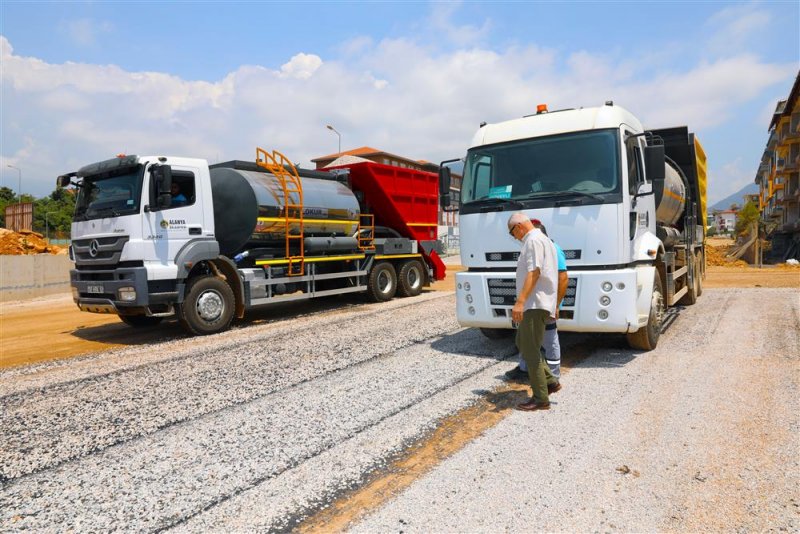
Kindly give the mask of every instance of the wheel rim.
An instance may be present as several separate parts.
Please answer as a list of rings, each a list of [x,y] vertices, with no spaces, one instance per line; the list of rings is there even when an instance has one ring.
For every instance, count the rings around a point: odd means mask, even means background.
[[[414,290],[420,287],[421,283],[421,274],[417,266],[411,267],[408,271],[407,282],[409,287]]]
[[[221,294],[214,290],[209,290],[202,293],[197,300],[196,309],[198,316],[205,321],[211,322],[217,319],[222,315],[224,308],[224,301]]]
[[[380,292],[385,294],[392,290],[392,281],[390,276],[388,272],[383,271],[379,273],[378,280],[378,287]]]

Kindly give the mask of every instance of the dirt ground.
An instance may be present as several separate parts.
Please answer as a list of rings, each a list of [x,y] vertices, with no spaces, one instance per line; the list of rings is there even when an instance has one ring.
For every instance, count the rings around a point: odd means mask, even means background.
[[[122,324],[115,315],[84,313],[77,309],[69,294],[0,304],[0,368],[10,367],[71,357],[121,346],[151,343],[186,336],[174,320],[150,329],[134,329]],[[768,266],[763,268],[709,266],[703,288],[752,287],[788,288],[795,291],[800,289],[800,268],[788,269]],[[453,291],[455,287],[455,273],[464,269],[459,265],[448,265],[447,278],[432,285],[431,291]],[[247,320],[254,322],[269,320],[271,312],[256,312]]]

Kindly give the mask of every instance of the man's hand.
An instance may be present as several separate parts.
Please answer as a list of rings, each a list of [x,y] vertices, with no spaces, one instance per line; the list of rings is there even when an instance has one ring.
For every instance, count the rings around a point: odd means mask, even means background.
[[[512,310],[512,319],[515,323],[520,324],[523,318],[524,308],[523,309],[524,304],[523,302],[517,301],[514,306]]]

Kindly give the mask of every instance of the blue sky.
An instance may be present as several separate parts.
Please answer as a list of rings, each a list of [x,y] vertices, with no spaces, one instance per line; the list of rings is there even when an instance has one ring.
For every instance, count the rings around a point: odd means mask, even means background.
[[[479,121],[498,121],[530,113],[542,101],[554,108],[600,105],[609,98],[638,115],[648,127],[687,124],[697,132],[709,155],[711,203],[752,182],[776,101],[787,96],[800,65],[799,2],[505,2],[238,2],[4,2],[0,7],[0,52],[2,59],[2,184],[16,189],[17,173],[8,164],[23,168],[23,191],[41,196],[52,190],[55,175],[120,152],[196,156],[215,161],[252,158],[256,145],[278,149],[302,166],[312,158],[336,151],[337,138],[324,125],[333,124],[342,134],[343,150],[368,145],[413,158],[436,161],[462,155]]]

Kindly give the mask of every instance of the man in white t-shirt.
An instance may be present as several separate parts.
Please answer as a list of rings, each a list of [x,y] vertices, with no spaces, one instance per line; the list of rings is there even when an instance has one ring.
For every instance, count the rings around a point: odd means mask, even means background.
[[[517,263],[516,278],[516,288],[517,298],[512,311],[512,319],[517,325],[517,345],[527,365],[529,378],[532,389],[532,396],[527,402],[520,404],[517,408],[524,411],[546,410],[550,408],[548,386],[557,387],[558,381],[549,370],[540,353],[547,320],[556,315],[558,279],[557,254],[554,245],[540,230],[535,228],[528,216],[523,213],[514,213],[508,220],[509,234],[523,243]]]

